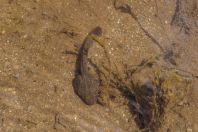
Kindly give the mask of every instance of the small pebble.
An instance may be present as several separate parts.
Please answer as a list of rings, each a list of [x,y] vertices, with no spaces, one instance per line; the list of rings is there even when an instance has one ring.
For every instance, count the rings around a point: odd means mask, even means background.
[[[3,29],[2,34],[5,34],[5,30],[4,31]]]
[[[78,116],[76,114],[74,117],[75,122],[77,120]]]
[[[23,38],[27,38],[28,36],[26,33],[23,37]]]
[[[191,128],[187,128],[187,132],[193,132]]]
[[[20,76],[21,75],[17,74],[13,76],[16,80],[20,80]]]

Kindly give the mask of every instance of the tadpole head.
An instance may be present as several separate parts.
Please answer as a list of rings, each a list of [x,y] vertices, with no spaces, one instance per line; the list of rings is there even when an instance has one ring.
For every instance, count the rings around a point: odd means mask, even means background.
[[[96,27],[90,32],[95,35],[100,36],[102,35],[102,28],[99,26]]]

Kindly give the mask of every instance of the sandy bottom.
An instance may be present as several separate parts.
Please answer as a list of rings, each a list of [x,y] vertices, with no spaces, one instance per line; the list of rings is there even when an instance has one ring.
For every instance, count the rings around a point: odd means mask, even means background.
[[[112,106],[96,104],[88,107],[74,92],[72,82],[74,75],[76,58],[76,54],[65,54],[69,51],[77,53],[77,47],[79,47],[89,31],[99,25],[103,31],[103,39],[111,61],[118,66],[118,73],[124,70],[124,66],[138,65],[143,59],[147,59],[161,53],[170,52],[176,63],[175,67],[191,74],[192,87],[187,96],[176,105],[173,109],[166,111],[166,115],[159,131],[166,132],[194,132],[198,131],[198,87],[197,89],[198,81],[196,77],[198,74],[198,16],[198,0],[193,0],[190,2],[182,2],[179,0],[168,1],[158,0],[117,0],[117,6],[128,4],[132,11],[134,16],[115,8],[113,0],[34,0],[30,1],[24,0],[0,0],[0,95],[0,131],[5,132],[23,132],[80,131],[95,131],[116,132],[129,131],[131,132],[140,131],[127,105],[118,103]],[[89,52],[94,56],[99,56],[99,61],[105,58],[103,50],[100,46],[96,46]]]

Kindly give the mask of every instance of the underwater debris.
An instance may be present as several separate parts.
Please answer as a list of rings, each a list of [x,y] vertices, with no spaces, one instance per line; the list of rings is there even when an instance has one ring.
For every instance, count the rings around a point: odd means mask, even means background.
[[[122,103],[127,105],[131,112],[137,125],[141,131],[148,132],[155,132],[159,130],[164,120],[165,115],[167,111],[174,107],[180,102],[181,102],[188,93],[190,86],[190,81],[181,75],[176,72],[176,70],[170,69],[163,67],[159,66],[153,62],[147,61],[142,61],[141,64],[136,66],[132,68],[126,66],[124,70],[120,73],[116,70],[111,72],[112,76],[110,82],[109,89],[101,89],[99,99],[100,104],[105,105],[111,104],[111,102],[116,103],[116,98],[121,98],[120,100],[124,100],[122,98],[125,98],[125,102]],[[121,92],[114,92],[119,91]]]
[[[151,131],[153,132],[157,130],[160,126],[163,120],[164,113],[167,102],[168,102],[166,98],[165,93],[161,87],[156,85],[151,82],[147,82],[141,86],[138,86],[138,87],[134,89],[134,98],[127,98],[129,99],[129,103],[128,105],[131,111],[135,116],[135,120],[140,129],[141,129],[144,131]]]

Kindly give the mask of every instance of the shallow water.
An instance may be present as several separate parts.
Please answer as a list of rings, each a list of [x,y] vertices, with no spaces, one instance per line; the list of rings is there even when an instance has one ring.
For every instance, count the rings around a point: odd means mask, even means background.
[[[74,75],[76,56],[72,55],[64,54],[65,50],[77,52],[75,45],[80,45],[88,32],[94,27],[101,26],[104,32],[103,37],[112,62],[116,64],[118,68],[118,72],[122,71],[124,63],[130,66],[139,64],[143,59],[151,57],[162,53],[159,49],[145,33],[134,19],[128,14],[122,13],[114,8],[113,1],[109,0],[57,0],[53,1],[41,0],[28,1],[24,0],[0,0],[0,62],[0,131],[62,131],[134,131],[138,129],[128,108],[124,104],[119,107],[111,108],[97,104],[92,106],[85,105],[77,95],[73,92],[72,81]],[[150,1],[146,0],[142,1],[119,0],[118,4],[128,3],[129,4],[142,27],[151,35],[152,35],[165,51],[172,51],[178,68],[189,72],[196,76],[198,73],[198,56],[197,33],[198,10],[193,8],[191,3],[187,3],[183,7],[182,13],[185,21],[190,29],[188,35],[183,31],[180,26],[170,24],[176,8],[176,1],[160,1],[154,0]],[[194,88],[190,96],[186,98],[187,102],[171,111],[167,111],[167,116],[161,129],[165,132],[168,128],[172,131],[184,131],[189,130],[198,131],[197,121],[198,123],[196,83],[198,79],[194,79],[193,84]],[[100,48],[94,47],[95,52],[91,51],[92,56],[104,56]],[[192,8],[194,12],[192,16],[188,11]],[[68,31],[65,33],[61,32]]]

